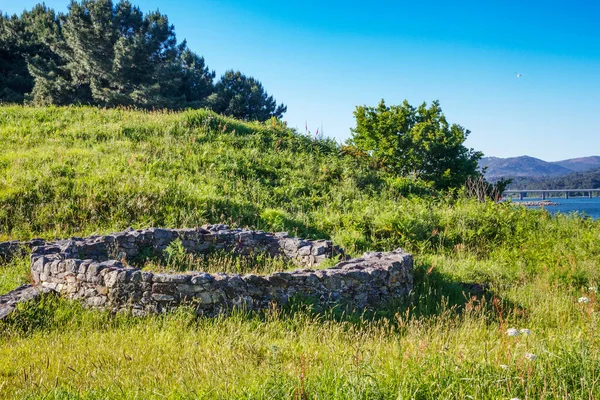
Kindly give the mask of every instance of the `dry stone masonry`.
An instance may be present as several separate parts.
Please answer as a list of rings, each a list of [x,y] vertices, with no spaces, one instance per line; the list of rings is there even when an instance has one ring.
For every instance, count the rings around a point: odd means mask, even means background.
[[[202,314],[213,315],[235,308],[250,310],[265,308],[271,303],[286,304],[293,298],[306,299],[320,307],[335,304],[345,304],[357,309],[372,308],[397,298],[405,298],[412,288],[412,256],[401,250],[382,253],[366,253],[363,257],[348,260],[341,249],[326,240],[304,240],[281,233],[274,234],[243,229],[231,229],[225,225],[210,225],[192,229],[159,229],[129,230],[108,235],[79,238],[39,244],[31,249],[32,278],[37,285],[60,293],[69,298],[78,299],[91,306],[116,310],[127,310],[139,315],[166,311],[182,304],[192,305]],[[205,253],[215,250],[224,250],[244,255],[260,252],[282,257],[298,265],[298,270],[264,275],[191,272],[172,274],[147,272],[125,264],[122,260],[132,260],[137,257],[158,256],[175,240],[180,240],[186,252]],[[343,260],[330,269],[312,270],[327,258],[340,255]]]
[[[8,261],[16,256],[24,255],[27,249],[31,250],[33,247],[46,245],[46,241],[39,239],[32,239],[32,240],[25,242],[16,241],[0,242],[0,262],[4,261]]]
[[[46,295],[56,293],[54,290],[41,286],[23,285],[3,296],[0,296],[0,320],[2,320],[13,312],[19,303],[39,300],[42,295]]]

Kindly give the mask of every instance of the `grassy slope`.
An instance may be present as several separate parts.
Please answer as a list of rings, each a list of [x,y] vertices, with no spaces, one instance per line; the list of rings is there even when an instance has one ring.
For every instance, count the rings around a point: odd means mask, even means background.
[[[376,318],[315,316],[306,311],[196,320],[187,312],[141,320],[83,310],[62,300],[29,308],[0,328],[0,396],[69,397],[194,398],[202,394],[209,398],[223,397],[370,398],[559,397],[584,398],[600,396],[596,381],[600,372],[595,293],[587,293],[587,287],[599,284],[600,223],[504,206],[436,196],[408,196],[409,192],[424,192],[426,188],[359,165],[333,144],[296,135],[277,124],[245,124],[201,111],[178,113],[152,113],[86,108],[40,108],[0,107],[0,235],[2,239],[80,235],[118,230],[130,226],[192,226],[214,221],[270,230],[287,230],[300,236],[329,237],[356,254],[368,249],[387,250],[402,246],[416,254],[418,278],[414,306],[391,307]],[[0,293],[26,280],[27,260],[18,260],[0,267]],[[488,283],[496,300],[470,297],[460,282]],[[530,328],[533,336],[508,339],[502,332],[510,326]],[[593,298],[589,304],[576,303],[583,293]],[[534,363],[523,358],[527,351],[539,355]]]

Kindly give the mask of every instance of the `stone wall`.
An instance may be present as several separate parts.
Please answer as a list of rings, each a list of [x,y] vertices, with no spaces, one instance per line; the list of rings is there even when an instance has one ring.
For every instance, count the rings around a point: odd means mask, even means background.
[[[63,259],[90,259],[96,261],[106,261],[110,259],[127,260],[131,261],[139,257],[162,256],[166,248],[175,240],[180,240],[187,252],[198,254],[219,250],[225,250],[244,255],[259,252],[263,252],[273,256],[281,256],[299,265],[308,267],[315,266],[327,258],[336,255],[343,255],[343,250],[326,240],[304,240],[290,236],[286,233],[270,233],[241,229],[231,229],[226,225],[207,225],[199,228],[185,229],[172,229],[152,228],[140,230],[129,229],[125,231],[102,236],[92,236],[84,238],[75,238],[47,243],[41,246],[33,247],[32,256],[57,255]]]
[[[27,250],[31,250],[33,247],[47,245],[46,241],[39,239],[32,239],[32,240],[23,242],[19,241],[0,242],[0,261],[6,262],[11,260],[14,256],[21,256],[25,254]]]
[[[33,281],[43,287],[54,290],[70,298],[79,299],[89,305],[117,310],[126,309],[136,314],[165,311],[181,304],[193,305],[200,313],[212,315],[237,307],[247,310],[266,308],[270,303],[285,304],[294,298],[306,299],[320,306],[342,303],[358,309],[376,307],[393,299],[406,297],[412,288],[412,256],[400,250],[384,253],[367,253],[361,258],[346,260],[342,250],[327,240],[307,240],[291,237],[284,233],[271,234],[260,231],[233,229],[223,225],[213,225],[192,229],[161,229],[129,230],[108,235],[57,241],[33,247],[31,257]],[[141,256],[161,255],[168,245],[178,238],[188,252],[203,253],[219,249],[244,254],[259,252],[282,256],[297,264],[301,269],[267,275],[210,274],[202,272],[190,272],[178,274],[169,274],[148,272],[126,265],[122,260],[131,260]],[[340,254],[343,260],[333,267],[320,270],[309,269],[326,259]]]
[[[55,290],[41,286],[23,285],[6,294],[0,296],[0,321],[4,319],[14,312],[18,304],[30,301],[38,301],[42,295],[56,294]]]

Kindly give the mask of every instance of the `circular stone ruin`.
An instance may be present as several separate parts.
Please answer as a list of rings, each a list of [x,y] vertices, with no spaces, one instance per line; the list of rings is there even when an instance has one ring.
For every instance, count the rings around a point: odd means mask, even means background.
[[[309,300],[318,307],[341,304],[357,309],[374,308],[394,299],[405,299],[412,288],[413,278],[412,256],[400,249],[390,252],[365,253],[361,258],[347,259],[341,249],[327,240],[305,240],[289,236],[285,233],[271,233],[242,229],[231,229],[225,225],[210,225],[192,229],[170,229],[152,228],[140,230],[129,230],[102,236],[94,236],[50,242],[35,242],[31,255],[31,271],[34,282],[45,290],[58,292],[68,298],[80,300],[91,306],[116,310],[128,310],[138,315],[165,311],[185,303],[196,308],[199,313],[213,315],[235,308],[250,310],[265,308],[271,303],[285,304],[294,298]],[[271,256],[277,256],[298,265],[299,269],[288,272],[279,272],[268,275],[191,272],[173,274],[149,272],[127,265],[122,260],[130,260],[142,255],[162,255],[167,246],[176,240],[180,241],[187,253],[206,254],[215,250],[228,251],[241,255],[263,252]],[[312,270],[323,261],[334,256],[341,256],[342,261],[330,268]]]

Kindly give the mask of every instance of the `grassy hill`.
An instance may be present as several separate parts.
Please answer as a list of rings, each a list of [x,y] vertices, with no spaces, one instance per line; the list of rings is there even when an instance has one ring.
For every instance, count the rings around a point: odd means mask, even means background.
[[[0,237],[7,239],[40,236],[51,238],[122,229],[128,226],[194,226],[209,222],[220,222],[273,230],[288,230],[301,236],[325,237],[343,233],[337,228],[347,222],[340,221],[340,214],[349,215],[358,210],[363,214],[376,204],[384,209],[392,207],[397,199],[414,191],[428,191],[423,184],[395,178],[360,164],[331,141],[317,141],[295,133],[276,122],[264,124],[249,124],[221,117],[203,110],[180,113],[153,113],[111,110],[103,111],[91,108],[36,108],[4,107],[0,110],[0,136],[5,150],[0,156]],[[351,239],[338,238],[352,246]]]
[[[340,399],[455,398],[600,398],[596,377],[600,375],[600,343],[597,337],[598,304],[595,287],[600,284],[600,222],[530,210],[508,204],[480,203],[457,194],[435,192],[423,183],[389,175],[354,157],[351,149],[299,135],[275,120],[263,124],[234,121],[203,110],[177,113],[95,109],[83,107],[39,108],[4,106],[0,110],[0,240],[63,237],[149,226],[183,227],[219,222],[268,230],[287,230],[296,235],[332,239],[355,256],[366,250],[390,250],[400,246],[414,253],[416,265],[415,302],[368,313],[314,312],[302,303],[261,313],[199,319],[190,309],[144,319],[84,309],[76,303],[54,298],[25,308],[0,326],[0,398],[182,398],[336,398]],[[28,258],[0,265],[0,294],[28,280]],[[531,336],[508,337],[504,332],[510,327],[531,329]],[[583,295],[591,301],[578,303]]]

